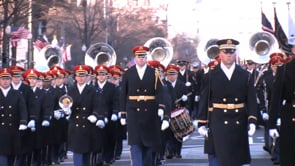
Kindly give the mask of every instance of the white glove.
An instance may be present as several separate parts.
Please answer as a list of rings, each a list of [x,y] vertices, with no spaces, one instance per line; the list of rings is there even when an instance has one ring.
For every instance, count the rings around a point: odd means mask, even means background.
[[[62,112],[59,110],[55,110],[54,113],[54,118],[58,120],[62,117]]]
[[[121,112],[118,112],[118,118],[121,118]]]
[[[278,126],[282,125],[281,124],[281,120],[282,119],[278,118],[276,124]]]
[[[126,119],[125,118],[121,118],[120,121],[121,125],[124,125],[122,126],[126,125]]]
[[[92,115],[88,116],[87,118],[91,123],[95,123],[97,120],[96,116]]]
[[[106,116],[104,119],[104,123],[107,124],[108,122],[108,118]]]
[[[264,121],[265,121],[269,120],[269,116],[268,113],[262,113],[262,117]]]
[[[204,126],[202,126],[198,128],[198,131],[200,135],[204,137],[208,137],[208,129]]]
[[[186,95],[182,95],[181,99],[183,100],[181,101],[185,101],[184,102],[188,100],[188,97]]]
[[[193,125],[196,130],[198,127],[198,121],[197,120],[193,120]]]
[[[47,120],[43,120],[41,125],[45,127],[48,127],[50,124],[51,123]]]
[[[164,110],[160,108],[158,110],[158,115],[161,119],[162,121],[164,117]]]
[[[100,128],[104,128],[105,126],[105,124],[103,120],[98,120],[96,124],[96,126],[98,126]]]
[[[253,136],[256,130],[256,128],[255,124],[251,123],[249,125],[248,136]]]
[[[169,126],[169,122],[167,120],[163,120],[162,122],[161,129],[162,131],[166,130]]]
[[[190,136],[191,135],[188,135],[182,138],[183,143],[184,142],[188,140]]]
[[[19,125],[19,130],[26,130],[27,128],[27,126],[22,124]]]
[[[275,139],[279,137],[279,133],[278,133],[277,129],[269,129],[269,134],[271,138]]]
[[[187,87],[191,86],[191,82],[186,82],[185,85]]]
[[[35,128],[35,120],[30,120],[27,125],[27,127],[33,129],[31,128]]]
[[[195,102],[198,102],[200,98],[200,96],[195,96],[195,100],[194,98]]]
[[[70,107],[65,108],[63,110],[65,115],[70,115],[72,112]]]
[[[117,121],[118,118],[116,114],[112,114],[111,119],[113,121]]]

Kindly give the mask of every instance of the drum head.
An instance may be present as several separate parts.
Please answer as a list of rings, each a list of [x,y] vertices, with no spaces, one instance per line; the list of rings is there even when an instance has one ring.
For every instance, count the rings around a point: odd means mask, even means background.
[[[185,110],[184,108],[178,108],[180,109],[176,109],[171,112],[171,118],[174,118],[182,114]]]

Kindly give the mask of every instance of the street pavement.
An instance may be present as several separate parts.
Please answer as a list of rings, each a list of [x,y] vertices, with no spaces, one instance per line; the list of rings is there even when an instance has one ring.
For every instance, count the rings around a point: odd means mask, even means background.
[[[182,153],[182,159],[169,159],[165,161],[164,165],[167,166],[208,166],[208,164],[207,155],[203,153],[203,146],[204,138],[201,136],[195,131],[183,144]],[[253,137],[253,143],[250,144],[251,155],[252,159],[251,166],[271,166],[273,165],[270,159],[270,158],[269,154],[262,149],[263,145],[264,145],[263,134],[264,130],[262,126],[256,130],[256,132]],[[126,166],[130,165],[129,149],[127,143],[127,141],[124,141],[124,145],[122,154],[121,159],[112,164],[112,166]],[[72,158],[72,154],[70,151],[68,154],[69,159],[59,165],[63,166],[72,166],[73,164]]]

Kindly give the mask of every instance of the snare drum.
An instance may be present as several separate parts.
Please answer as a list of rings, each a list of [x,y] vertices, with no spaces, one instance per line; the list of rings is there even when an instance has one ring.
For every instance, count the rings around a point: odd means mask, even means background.
[[[180,109],[176,109],[171,112],[171,129],[173,132],[175,137],[178,141],[182,141],[182,138],[193,133],[195,129],[190,119],[190,117],[186,109],[187,108],[178,108]]]

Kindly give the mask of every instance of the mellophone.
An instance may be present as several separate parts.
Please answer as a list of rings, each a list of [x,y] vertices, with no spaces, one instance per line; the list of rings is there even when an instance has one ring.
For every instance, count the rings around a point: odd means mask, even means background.
[[[176,139],[181,142],[183,137],[184,137],[193,133],[195,129],[191,121],[190,117],[186,108],[180,108],[173,110],[171,113],[171,121],[170,123],[172,132],[173,132]]]

